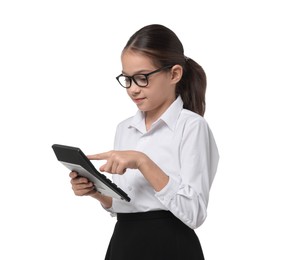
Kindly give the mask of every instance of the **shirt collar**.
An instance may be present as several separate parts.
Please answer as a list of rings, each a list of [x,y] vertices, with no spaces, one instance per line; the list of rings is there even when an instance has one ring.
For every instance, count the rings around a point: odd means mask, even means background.
[[[165,123],[172,131],[174,131],[177,121],[178,118],[183,108],[183,102],[180,96],[177,97],[177,98],[170,106],[161,116],[157,121],[153,123],[152,127],[157,124],[161,121]],[[138,110],[136,114],[133,118],[129,127],[133,127],[140,131],[140,132],[144,133],[146,132],[145,121],[144,112]]]

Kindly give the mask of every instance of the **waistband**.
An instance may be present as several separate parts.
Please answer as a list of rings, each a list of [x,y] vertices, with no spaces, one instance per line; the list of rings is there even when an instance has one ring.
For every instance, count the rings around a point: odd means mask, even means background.
[[[174,215],[169,211],[160,210],[158,211],[139,212],[135,213],[117,213],[117,220],[120,221],[127,221],[144,220],[158,219],[167,218],[174,218]]]

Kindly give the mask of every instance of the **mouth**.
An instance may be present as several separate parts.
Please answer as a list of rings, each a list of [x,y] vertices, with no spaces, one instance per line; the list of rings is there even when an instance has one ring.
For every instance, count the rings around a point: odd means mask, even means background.
[[[146,98],[133,98],[133,101],[138,104],[139,103],[140,103]]]

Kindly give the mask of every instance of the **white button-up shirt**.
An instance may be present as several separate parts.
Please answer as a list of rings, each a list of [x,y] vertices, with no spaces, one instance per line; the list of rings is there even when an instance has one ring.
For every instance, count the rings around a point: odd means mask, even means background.
[[[139,170],[131,169],[127,169],[125,175],[113,175],[113,181],[129,195],[132,201],[128,202],[118,199],[113,199],[112,207],[108,210],[113,213],[121,213],[142,212],[158,210],[169,210],[178,218],[187,225],[192,228],[196,228],[202,224],[206,217],[207,208],[209,197],[209,191],[213,181],[217,168],[219,156],[215,141],[211,131],[205,119],[197,114],[183,108],[183,101],[179,96],[158,120],[153,123],[149,131],[146,130],[144,112],[138,111],[136,115],[125,120],[118,125],[115,138],[115,150],[136,150],[144,153],[160,167],[169,177],[169,182],[161,191],[156,192],[144,177]]]

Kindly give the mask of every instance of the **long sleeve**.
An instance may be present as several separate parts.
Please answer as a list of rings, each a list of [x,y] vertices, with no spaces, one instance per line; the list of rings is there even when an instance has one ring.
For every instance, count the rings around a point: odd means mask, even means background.
[[[212,134],[206,122],[201,117],[200,120],[189,121],[184,127],[182,139],[180,145],[179,159],[180,165],[180,171],[178,176],[171,175],[169,182],[161,191],[156,193],[156,196],[163,205],[186,224],[192,228],[197,228],[203,223],[207,215],[207,208],[209,197],[209,193],[217,168],[219,157],[217,148]]]

